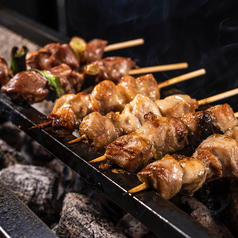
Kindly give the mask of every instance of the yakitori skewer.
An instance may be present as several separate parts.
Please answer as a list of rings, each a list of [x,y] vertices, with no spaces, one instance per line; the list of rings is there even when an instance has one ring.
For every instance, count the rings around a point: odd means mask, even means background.
[[[166,154],[163,158],[148,165],[139,172],[137,176],[142,183],[128,191],[130,193],[136,193],[144,190],[150,187],[154,189],[165,199],[170,199],[180,191],[189,195],[194,195],[192,194],[201,188],[205,181],[209,181],[223,177],[238,177],[238,145],[237,138],[231,137],[226,133],[224,134],[213,134],[203,141],[201,143],[197,148],[191,157],[180,155],[172,155]],[[235,127],[234,128],[237,132],[237,127]]]
[[[48,116],[49,122],[47,122],[47,125],[52,124],[52,126],[63,127],[71,131],[77,128],[83,118],[87,115],[94,111],[98,111],[103,114],[105,114],[111,111],[117,111],[121,112],[124,108],[126,104],[132,101],[137,94],[142,94],[148,97],[153,100],[156,100],[160,98],[160,94],[158,84],[152,74],[146,74],[148,75],[141,76],[137,78],[130,76],[126,76],[121,78],[120,82],[116,86],[113,82],[106,80],[99,83],[95,86],[90,94],[87,94],[82,92],[75,95],[64,95],[57,100],[54,106],[53,110]]]
[[[84,118],[79,126],[80,137],[69,142],[70,144],[78,142],[84,140],[89,143],[93,145],[94,149],[101,150],[106,146],[112,142],[117,138],[123,135],[128,134],[133,132],[140,127],[141,127],[144,122],[143,115],[152,112],[159,116],[167,116],[182,117],[186,113],[193,113],[198,108],[200,101],[196,101],[195,99],[191,99],[188,95],[174,95],[167,97],[164,99],[152,101],[147,97],[143,95],[138,94],[133,100],[133,101],[126,105],[121,114],[117,113],[111,112],[104,116],[97,112],[93,112]],[[209,100],[201,100],[202,102],[206,101],[210,102],[216,99],[221,98],[220,94],[218,98],[216,94],[215,96],[209,98]],[[234,91],[232,89],[233,93],[226,92],[222,94],[223,98],[233,95]],[[128,125],[128,120],[130,121],[130,125]]]

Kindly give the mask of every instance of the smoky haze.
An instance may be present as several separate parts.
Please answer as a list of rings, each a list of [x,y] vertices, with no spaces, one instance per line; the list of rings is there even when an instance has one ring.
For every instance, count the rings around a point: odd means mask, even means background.
[[[238,1],[205,0],[173,0],[148,0],[144,1],[134,0],[108,1],[110,0],[97,1],[69,0],[67,6],[68,32],[69,36],[77,35],[81,36],[88,41],[94,38],[99,38],[108,40],[109,44],[144,37],[145,45],[108,53],[105,56],[119,55],[129,57],[136,61],[138,65],[142,67],[149,66],[182,62],[188,62],[189,67],[188,69],[159,73],[154,74],[158,82],[201,68],[205,68],[208,73],[204,76],[175,85],[181,90],[195,98],[200,99],[235,88],[238,83]],[[224,100],[233,106],[234,110],[238,110],[237,104],[238,96]]]

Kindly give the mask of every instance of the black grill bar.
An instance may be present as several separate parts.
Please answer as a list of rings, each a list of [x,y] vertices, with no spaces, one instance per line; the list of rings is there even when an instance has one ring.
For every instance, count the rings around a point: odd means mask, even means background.
[[[33,237],[56,238],[57,236],[49,229],[47,225],[42,222],[31,210],[12,193],[0,180],[0,238],[26,237],[27,238]]]
[[[89,161],[101,155],[88,145],[83,143],[72,144],[68,144],[69,141],[75,138],[73,135],[67,135],[63,137],[56,133],[52,127],[47,127],[43,129],[31,129],[31,127],[46,120],[46,117],[28,104],[22,105],[16,104],[4,94],[0,92],[0,116],[10,121],[23,131],[30,136],[44,147],[51,153],[75,171],[90,184],[96,189],[102,192],[123,209],[131,214],[149,228],[152,232],[160,237],[215,237],[201,225],[180,209],[170,202],[162,198],[155,192],[151,190],[144,191],[132,196],[127,191],[131,188],[139,184],[136,174],[126,174],[114,173],[110,170],[104,171],[100,171],[97,164],[90,164]]]

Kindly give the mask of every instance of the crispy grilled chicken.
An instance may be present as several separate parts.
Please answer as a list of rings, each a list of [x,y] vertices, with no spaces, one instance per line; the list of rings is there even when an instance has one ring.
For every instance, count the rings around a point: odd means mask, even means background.
[[[238,177],[238,142],[232,138],[222,134],[214,134],[210,136],[199,145],[197,149],[191,157],[187,157],[180,155],[166,155],[160,160],[152,163],[148,165],[137,174],[140,181],[145,183],[157,191],[164,199],[170,199],[179,192],[182,192],[191,195],[203,185],[205,181],[209,181],[223,177]]]
[[[127,135],[122,136],[117,139],[106,147],[106,150],[104,156],[115,164],[128,171],[133,172],[140,170],[154,158],[159,159],[164,155],[168,153],[172,153],[179,150],[183,149],[188,143],[187,138],[188,131],[182,121],[176,118],[172,117],[165,117],[157,116],[150,112],[145,117],[145,121],[143,125],[139,129],[132,133]]]
[[[94,87],[93,91],[89,94],[82,92],[75,94],[70,94],[64,95],[57,100],[51,113],[47,118],[52,121],[52,126],[64,127],[70,131],[72,131],[78,127],[84,117],[90,113],[95,111],[103,114],[104,115],[111,111],[118,111],[120,112],[124,109],[125,105],[133,100],[137,94],[142,94],[148,97],[152,100],[159,99],[160,95],[156,80],[151,73],[143,76],[136,78],[129,76],[122,77],[119,83],[116,86],[112,81],[106,80],[101,82]]]
[[[199,142],[204,139],[204,135],[209,136],[209,133],[213,134],[217,124],[223,124],[222,120],[227,121],[227,128],[230,128],[238,123],[237,119],[235,118],[233,110],[228,110],[230,114],[223,113],[224,105],[218,105],[216,108],[216,117],[208,108],[208,111],[203,113],[200,112],[190,113],[181,118],[169,117],[163,117],[157,116],[150,112],[145,117],[145,122],[141,127],[131,134],[122,136],[117,139],[107,146],[104,156],[107,159],[126,170],[133,172],[137,171],[141,168],[142,164],[145,165],[154,158],[158,159],[162,158],[165,154],[172,153],[181,150],[191,143]],[[205,127],[200,119],[204,116],[208,119],[208,123],[205,121]],[[145,149],[140,145],[140,138],[146,146],[146,154],[144,153]],[[236,123],[231,119],[228,124],[227,118],[235,119]],[[144,163],[142,160],[142,154],[144,157]],[[227,104],[225,104],[226,107],[231,107]],[[205,133],[201,133],[203,129]],[[146,139],[148,143],[144,143]],[[190,115],[191,120],[188,119]],[[186,120],[182,121],[184,117]],[[149,147],[151,151],[149,154]],[[133,168],[134,164],[137,166]],[[195,140],[197,136],[197,141]]]
[[[154,101],[145,96],[141,94],[137,94],[135,98],[129,103],[125,107],[122,113],[116,112],[110,112],[104,116],[97,112],[93,112],[88,115],[84,118],[79,126],[79,132],[81,136],[83,135],[85,140],[93,146],[96,150],[101,150],[116,139],[122,135],[129,134],[135,131],[142,126],[145,120],[144,115],[152,112],[157,115],[162,116],[157,106]]]

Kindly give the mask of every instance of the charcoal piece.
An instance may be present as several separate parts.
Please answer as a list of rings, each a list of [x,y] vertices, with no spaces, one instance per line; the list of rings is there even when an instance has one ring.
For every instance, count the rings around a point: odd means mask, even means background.
[[[102,208],[98,202],[90,199],[84,195],[75,193],[68,193],[65,198],[63,204],[62,215],[59,222],[58,226],[53,229],[53,230],[58,237],[87,237],[120,238],[125,238],[126,236],[117,230],[113,224],[104,212]]]
[[[59,214],[61,210],[62,202],[57,199],[58,178],[56,173],[49,169],[44,167],[28,165],[23,165],[17,164],[10,167],[2,169],[0,172],[0,180],[10,189],[37,215],[47,224],[54,221],[54,219],[59,219]]]
[[[4,141],[0,139],[0,169],[2,169],[13,165],[18,163],[27,164],[27,162],[21,154],[9,145]]]
[[[182,209],[190,214],[195,220],[201,224],[215,235],[220,238],[231,238],[235,237],[232,234],[224,224],[219,220],[215,217],[213,215],[209,209],[202,203],[193,197],[183,196],[180,199],[181,204],[179,205]]]
[[[122,232],[130,237],[141,238],[145,236],[148,232],[148,228],[146,227],[136,219],[128,213],[124,215],[118,223],[116,227],[117,227],[117,229],[122,231]]]

